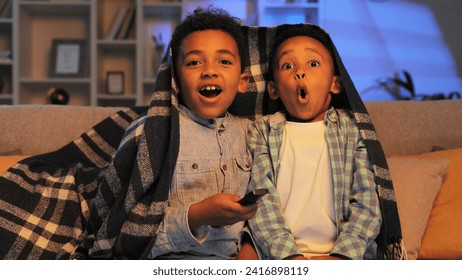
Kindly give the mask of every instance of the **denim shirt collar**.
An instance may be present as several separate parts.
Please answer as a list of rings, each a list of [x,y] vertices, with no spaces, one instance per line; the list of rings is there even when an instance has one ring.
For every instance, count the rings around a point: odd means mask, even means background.
[[[218,118],[211,119],[207,119],[202,117],[195,113],[185,106],[181,104],[178,106],[180,107],[180,111],[186,115],[195,122],[206,127],[211,128],[216,128]],[[228,116],[229,118],[229,113],[226,111],[223,119],[222,126],[226,128],[227,121]]]

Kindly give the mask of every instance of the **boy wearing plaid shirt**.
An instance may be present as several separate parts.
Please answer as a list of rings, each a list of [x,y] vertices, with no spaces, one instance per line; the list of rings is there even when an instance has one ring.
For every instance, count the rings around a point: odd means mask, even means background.
[[[377,247],[375,241],[381,226],[381,214],[374,176],[365,145],[355,121],[353,114],[340,100],[345,97],[327,33],[317,26],[297,25],[279,26],[274,45],[270,54],[270,72],[272,76],[267,85],[269,98],[282,101],[283,110],[271,115],[263,117],[255,122],[250,132],[249,145],[254,158],[249,189],[267,188],[270,192],[262,198],[255,216],[248,221],[253,242],[245,242],[239,255],[240,259],[257,257],[261,259],[360,259],[375,258]]]

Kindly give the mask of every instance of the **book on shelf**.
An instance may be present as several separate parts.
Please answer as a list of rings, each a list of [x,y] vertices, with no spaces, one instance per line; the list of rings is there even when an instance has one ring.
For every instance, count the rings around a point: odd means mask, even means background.
[[[0,52],[0,60],[8,60],[12,58],[12,51],[8,50],[3,50],[1,51]]]
[[[135,16],[136,7],[136,3],[134,2],[132,2],[127,12],[122,25],[117,35],[117,39],[127,39],[129,35],[130,30],[134,22]]]
[[[11,17],[12,13],[12,0],[7,0],[0,4],[0,18],[7,17]]]
[[[108,34],[106,39],[116,39],[116,37],[121,27],[125,17],[126,17],[128,10],[128,8],[126,7],[122,7],[120,8],[119,8],[115,17],[111,28],[109,33]]]

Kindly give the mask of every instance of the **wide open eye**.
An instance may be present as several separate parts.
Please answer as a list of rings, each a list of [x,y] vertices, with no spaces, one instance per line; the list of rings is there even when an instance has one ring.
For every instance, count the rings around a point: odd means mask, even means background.
[[[308,65],[310,66],[308,67],[319,67],[320,65],[320,63],[318,61],[314,60],[310,61],[309,61]]]
[[[295,67],[294,66],[294,65],[290,63],[284,63],[281,68],[284,70],[289,70]]]

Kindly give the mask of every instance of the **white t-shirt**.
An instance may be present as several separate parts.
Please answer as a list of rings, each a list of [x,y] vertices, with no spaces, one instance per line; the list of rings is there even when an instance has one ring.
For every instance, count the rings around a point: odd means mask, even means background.
[[[280,168],[277,180],[277,188],[280,194],[282,210],[286,221],[290,228],[300,250],[308,257],[314,255],[327,255],[331,250],[337,237],[333,199],[333,191],[332,174],[325,134],[326,127],[323,121],[311,123],[286,122],[284,137],[281,148],[280,159]]]

